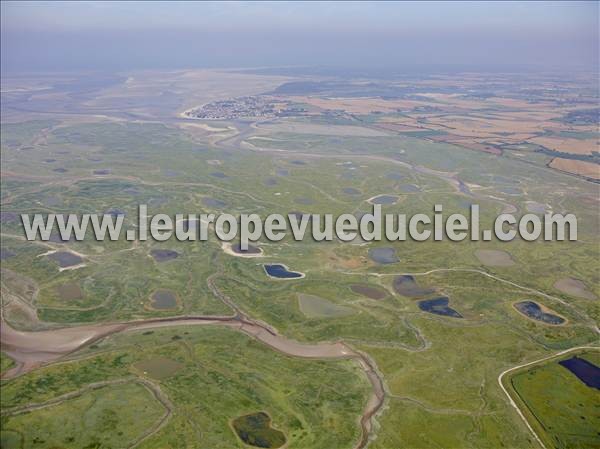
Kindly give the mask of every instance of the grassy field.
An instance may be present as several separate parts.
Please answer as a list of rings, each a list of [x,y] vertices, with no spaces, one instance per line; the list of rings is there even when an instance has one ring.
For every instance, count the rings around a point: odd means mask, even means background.
[[[600,351],[587,352],[571,353],[567,356],[552,359],[518,371],[510,375],[506,382],[518,403],[522,404],[529,420],[545,443],[551,447],[562,448],[585,448],[600,447],[598,431],[600,427],[600,416],[598,412],[600,401],[600,391],[586,385],[568,370],[557,363],[562,359],[566,359],[576,355],[598,365],[600,361]]]
[[[165,411],[161,406],[143,386],[133,383],[111,386],[83,393],[79,396],[54,405],[3,419],[3,429],[1,434],[2,448],[17,449],[27,447],[51,448],[64,447],[98,448],[103,447],[127,447],[136,441],[141,432],[157,424]]]

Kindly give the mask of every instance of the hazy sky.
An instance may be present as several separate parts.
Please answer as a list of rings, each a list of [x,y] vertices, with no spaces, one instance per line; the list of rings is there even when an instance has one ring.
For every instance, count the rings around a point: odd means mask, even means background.
[[[571,70],[582,68],[598,70],[599,4],[595,2],[456,2],[397,3],[389,2],[251,2],[198,3],[184,2],[24,2],[3,1],[1,5],[2,71],[93,69],[122,70],[148,68],[213,67],[247,67],[289,65],[320,65],[354,67],[368,66],[397,68],[434,65],[445,66],[452,65],[499,69],[525,66]]]

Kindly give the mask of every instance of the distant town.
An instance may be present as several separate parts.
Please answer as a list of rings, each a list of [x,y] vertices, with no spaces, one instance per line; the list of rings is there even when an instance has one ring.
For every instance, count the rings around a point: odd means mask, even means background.
[[[200,119],[217,120],[237,119],[246,117],[261,118],[296,116],[303,115],[308,111],[301,107],[293,106],[287,101],[272,97],[264,96],[245,96],[236,98],[208,103],[199,107],[184,112],[184,115],[190,118]]]

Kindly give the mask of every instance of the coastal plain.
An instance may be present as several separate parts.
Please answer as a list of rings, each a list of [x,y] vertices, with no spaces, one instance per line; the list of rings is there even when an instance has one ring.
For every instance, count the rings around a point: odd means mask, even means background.
[[[363,79],[256,69],[3,77],[1,154],[2,342],[1,448],[180,448],[283,447],[287,448],[584,447],[597,443],[598,392],[557,362],[568,350],[599,366],[600,272],[600,199],[597,106],[593,76],[565,81],[556,97],[557,79],[539,73],[535,88],[510,74],[479,74]],[[260,238],[247,253],[211,238],[204,242],[104,240],[25,240],[20,214],[123,214],[126,229],[136,230],[138,204],[147,204],[150,213],[365,214],[375,202],[388,214],[433,213],[433,204],[443,204],[443,214],[468,213],[472,203],[480,206],[482,228],[491,228],[498,213],[574,213],[578,221],[578,242],[512,241],[345,242]],[[563,389],[582,399],[580,412],[560,417],[548,403],[578,411],[565,394],[544,396]],[[481,87],[494,82],[494,94]]]

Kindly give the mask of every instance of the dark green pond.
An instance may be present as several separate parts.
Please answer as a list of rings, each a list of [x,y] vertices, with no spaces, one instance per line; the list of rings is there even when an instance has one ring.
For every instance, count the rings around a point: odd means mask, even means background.
[[[283,446],[286,442],[285,436],[282,432],[271,427],[271,418],[265,412],[259,412],[242,416],[235,419],[232,424],[235,431],[239,438],[245,443],[255,447],[273,449]]]
[[[159,289],[153,293],[151,297],[152,301],[152,308],[160,310],[167,309],[171,309],[176,308],[177,304],[177,299],[175,293],[170,290],[166,289]]]

